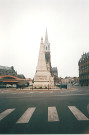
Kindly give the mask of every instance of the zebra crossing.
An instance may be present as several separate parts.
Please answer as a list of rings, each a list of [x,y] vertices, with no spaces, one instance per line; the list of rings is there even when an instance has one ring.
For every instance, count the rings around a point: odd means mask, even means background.
[[[51,121],[49,122],[54,121],[59,121],[58,113],[57,112],[56,107],[48,107],[48,121]]]
[[[89,120],[81,111],[74,106],[68,106],[68,107],[77,119],[78,120]]]
[[[35,107],[31,107],[27,108],[27,109],[23,114],[16,122],[16,124],[24,123],[28,123],[33,115],[34,115],[34,113],[37,108]],[[68,106],[68,108],[71,112],[74,117],[79,121],[85,121],[89,120],[76,106]],[[59,116],[57,110],[55,106],[50,106],[52,107],[48,107],[48,122],[55,122],[60,121]],[[7,109],[4,111],[0,113],[0,121],[4,119],[5,117],[9,115],[14,111],[17,109],[13,108],[11,109]]]
[[[4,111],[5,112],[0,113],[0,120],[1,120],[8,115],[16,109],[8,109]]]
[[[36,108],[34,107],[30,108],[28,108],[25,112],[16,123],[28,123]]]

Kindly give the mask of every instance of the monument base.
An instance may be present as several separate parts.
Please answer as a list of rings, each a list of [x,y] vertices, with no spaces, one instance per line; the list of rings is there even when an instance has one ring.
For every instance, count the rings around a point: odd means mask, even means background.
[[[42,82],[38,81],[40,82],[34,82],[33,87],[34,88],[40,88],[38,89],[47,88],[54,88],[54,83],[50,82],[52,83],[46,82]]]

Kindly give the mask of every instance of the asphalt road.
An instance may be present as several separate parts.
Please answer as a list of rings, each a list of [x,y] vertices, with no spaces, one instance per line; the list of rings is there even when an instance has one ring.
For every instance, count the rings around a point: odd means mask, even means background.
[[[27,91],[23,90],[19,91],[20,90],[4,89],[0,89],[0,134],[89,134],[89,87],[76,87],[71,90],[50,91]]]

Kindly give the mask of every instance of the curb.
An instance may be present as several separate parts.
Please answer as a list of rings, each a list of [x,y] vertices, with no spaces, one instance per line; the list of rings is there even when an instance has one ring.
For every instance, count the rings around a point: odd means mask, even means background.
[[[30,89],[8,89],[11,91],[18,91],[23,92],[23,91],[36,92],[43,92],[41,91],[46,92],[48,92],[53,91],[51,92],[60,91],[68,91],[77,90],[73,88],[69,88],[71,89],[54,89],[56,90],[51,89],[47,90],[43,89],[44,90],[37,89],[39,90],[33,89],[34,90]]]

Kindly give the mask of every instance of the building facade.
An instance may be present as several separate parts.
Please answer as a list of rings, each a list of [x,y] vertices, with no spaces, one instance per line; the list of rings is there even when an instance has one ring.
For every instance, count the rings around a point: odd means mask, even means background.
[[[56,76],[58,77],[58,71],[57,67],[52,67],[52,73]]]
[[[2,75],[4,76],[0,76],[0,88],[4,87],[2,86],[7,87],[7,85],[11,85],[12,88],[12,85],[15,85],[16,87],[25,86],[23,85],[27,86],[27,82],[28,84],[29,80],[25,79],[18,78],[18,77],[10,75]]]
[[[57,67],[53,67],[51,68],[52,76],[54,76],[54,84],[58,84],[59,82],[58,74],[58,70]]]
[[[78,63],[79,69],[79,82],[81,86],[88,86],[89,84],[89,51],[88,53],[84,53],[81,57]]]

